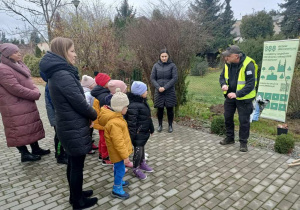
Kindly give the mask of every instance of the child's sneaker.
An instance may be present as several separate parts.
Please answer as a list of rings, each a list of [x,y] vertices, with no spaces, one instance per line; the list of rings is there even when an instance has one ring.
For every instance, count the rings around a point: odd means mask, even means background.
[[[145,180],[147,178],[147,174],[146,176],[139,168],[135,168],[134,167],[133,172],[137,178],[141,180]]]
[[[108,157],[104,159],[102,159],[102,165],[113,165],[113,164],[109,159],[109,157]]]
[[[97,150],[98,149],[98,145],[97,147],[93,142],[92,145],[92,150]]]
[[[95,152],[96,151],[92,150],[87,153],[89,154],[95,154]]]
[[[149,166],[147,165],[145,160],[144,159],[140,166],[140,169],[146,172],[153,172],[153,169]]]
[[[120,186],[114,185],[113,188],[111,195],[114,198],[118,198],[124,200],[128,199],[131,196],[126,192],[124,191],[122,186]]]
[[[130,160],[127,164],[125,164],[126,167],[133,168],[133,164]]]

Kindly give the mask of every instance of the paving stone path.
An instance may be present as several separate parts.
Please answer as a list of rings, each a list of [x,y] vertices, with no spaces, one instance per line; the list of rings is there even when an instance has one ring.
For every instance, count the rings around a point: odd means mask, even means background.
[[[99,200],[97,205],[90,209],[156,209],[205,209],[222,210],[253,209],[300,210],[300,167],[287,168],[288,157],[263,150],[250,147],[250,152],[242,153],[238,151],[239,144],[227,146],[219,146],[220,137],[181,126],[175,124],[174,131],[171,135],[164,129],[162,133],[155,133],[150,139],[146,147],[146,151],[150,156],[148,162],[156,172],[148,174],[148,178],[143,182],[134,177],[130,169],[124,178],[130,182],[129,191],[131,198],[125,201],[110,198],[113,182],[112,166],[102,166],[97,159],[97,154],[87,156],[85,163],[84,176],[84,189],[94,189],[94,194]],[[52,150],[51,154],[43,157],[40,161],[33,163],[21,163],[19,154],[16,148],[7,148],[2,123],[0,129],[0,209],[20,210],[19,209],[31,210],[35,209],[44,210],[72,209],[68,202],[68,186],[66,178],[66,166],[57,164],[54,157],[53,138],[53,128],[51,128],[47,119],[43,94],[38,105],[46,132],[46,138],[40,141],[41,146]],[[95,130],[93,138],[97,141],[99,137]],[[41,93],[44,87],[40,86]]]

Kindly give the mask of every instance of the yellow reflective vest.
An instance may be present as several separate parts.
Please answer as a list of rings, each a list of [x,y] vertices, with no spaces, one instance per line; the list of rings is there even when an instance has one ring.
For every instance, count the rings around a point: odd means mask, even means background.
[[[258,66],[255,61],[251,58],[247,56],[246,57],[244,61],[240,70],[238,79],[237,83],[237,87],[236,91],[238,91],[244,88],[246,84],[246,77],[245,72],[246,74],[246,69],[247,65],[252,61],[255,67],[255,86],[253,90],[248,94],[243,97],[239,97],[235,98],[238,100],[242,100],[254,98],[256,95],[257,80]],[[224,75],[227,86],[228,85],[229,73],[229,69],[227,64],[225,64],[225,68]],[[227,90],[222,93],[227,94]]]

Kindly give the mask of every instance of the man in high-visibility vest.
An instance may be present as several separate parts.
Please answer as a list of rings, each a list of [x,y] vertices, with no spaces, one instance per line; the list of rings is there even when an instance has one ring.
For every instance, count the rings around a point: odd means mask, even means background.
[[[220,76],[219,81],[225,97],[224,108],[224,112],[226,132],[226,138],[219,142],[222,145],[232,144],[235,143],[234,136],[234,114],[237,108],[240,123],[239,130],[240,152],[247,152],[248,150],[247,144],[249,136],[250,128],[250,116],[253,111],[253,106],[252,102],[256,95],[257,77],[258,66],[254,60],[243,53],[237,45],[233,45],[228,48],[222,54],[226,62],[223,70]]]

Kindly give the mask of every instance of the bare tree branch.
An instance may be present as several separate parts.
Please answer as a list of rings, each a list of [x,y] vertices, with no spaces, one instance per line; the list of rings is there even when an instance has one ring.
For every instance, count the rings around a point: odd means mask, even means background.
[[[23,0],[23,2],[19,1],[11,0],[0,0],[0,11],[4,11],[10,15],[15,18],[20,17],[26,22],[33,27],[33,29],[37,31],[41,36],[45,40],[52,40],[52,29],[53,21],[55,14],[57,10],[68,4],[66,0]],[[44,32],[44,31],[47,31],[47,37]]]

